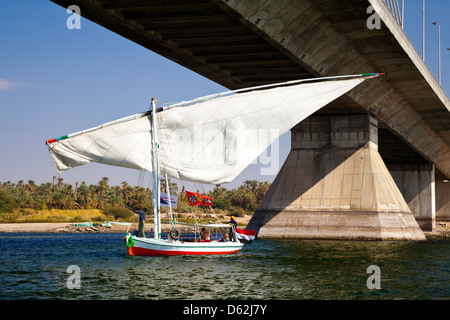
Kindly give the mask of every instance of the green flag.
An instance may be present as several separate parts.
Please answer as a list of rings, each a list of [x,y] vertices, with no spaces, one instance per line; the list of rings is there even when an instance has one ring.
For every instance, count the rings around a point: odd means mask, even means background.
[[[131,235],[130,235],[127,240],[127,244],[126,242],[128,248],[130,248],[134,246],[134,241]]]

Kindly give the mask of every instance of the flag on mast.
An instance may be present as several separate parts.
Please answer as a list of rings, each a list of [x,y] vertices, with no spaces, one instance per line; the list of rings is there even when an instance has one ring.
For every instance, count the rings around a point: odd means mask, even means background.
[[[187,198],[190,206],[198,205],[211,206],[213,205],[212,198],[207,196],[191,192],[187,191],[185,191],[186,195]]]
[[[160,206],[163,207],[169,207],[169,196],[167,193],[161,192],[160,193]],[[174,195],[170,195],[170,202],[171,206],[173,209],[177,209],[177,207],[178,197]]]
[[[237,240],[238,238],[241,242],[244,241],[249,242],[255,239],[255,234],[256,234],[255,230],[251,230],[236,228],[236,232]]]

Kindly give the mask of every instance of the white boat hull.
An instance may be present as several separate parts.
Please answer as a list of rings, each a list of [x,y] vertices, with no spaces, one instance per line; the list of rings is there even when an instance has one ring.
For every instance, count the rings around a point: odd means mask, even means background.
[[[169,241],[165,239],[143,238],[130,235],[126,235],[126,242],[128,243],[133,242],[132,246],[127,246],[129,254],[135,256],[150,255],[148,256],[169,255],[201,255],[224,254],[230,254],[235,253],[241,250],[244,244],[239,242],[218,242],[220,241],[202,242],[199,241],[195,242],[181,241],[175,240]],[[132,241],[129,241],[129,237],[132,237]]]

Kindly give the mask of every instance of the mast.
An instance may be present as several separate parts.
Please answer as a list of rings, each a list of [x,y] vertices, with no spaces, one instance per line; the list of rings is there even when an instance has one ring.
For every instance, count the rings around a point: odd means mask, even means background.
[[[156,103],[153,97],[151,102],[152,110],[152,146],[153,160],[152,164],[153,174],[153,191],[152,196],[154,212],[154,238],[159,240],[161,231],[160,214],[160,191],[159,168],[158,147],[157,142],[156,119]]]

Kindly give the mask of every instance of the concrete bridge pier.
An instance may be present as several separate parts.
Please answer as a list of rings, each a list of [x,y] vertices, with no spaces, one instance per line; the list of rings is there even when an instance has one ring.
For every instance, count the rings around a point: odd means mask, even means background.
[[[388,164],[387,166],[395,182],[412,212],[416,220],[423,231],[433,231],[436,226],[436,208],[435,185],[435,171],[434,164],[430,163],[407,163],[403,164]]]
[[[426,240],[424,235],[378,152],[378,122],[368,114],[355,115],[323,115],[311,116],[292,129],[291,150],[287,159],[266,195],[258,207],[247,228],[256,230],[259,238],[345,239],[378,240]]]
[[[450,181],[446,179],[444,180],[440,179],[435,182],[436,200],[436,217],[437,223],[442,223],[450,227]]]

